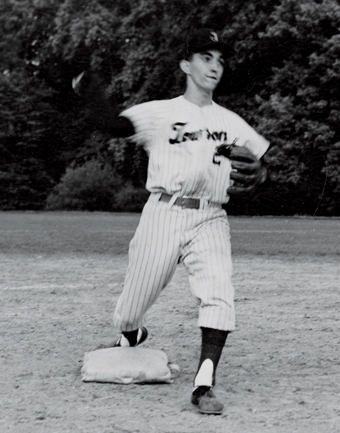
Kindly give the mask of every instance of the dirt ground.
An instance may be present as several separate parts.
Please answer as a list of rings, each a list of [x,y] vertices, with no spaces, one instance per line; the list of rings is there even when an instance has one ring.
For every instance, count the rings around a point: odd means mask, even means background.
[[[119,385],[82,382],[80,374],[84,353],[102,344],[109,344],[116,338],[111,322],[112,310],[121,289],[127,264],[124,239],[114,254],[105,247],[108,238],[124,230],[129,238],[137,219],[127,220],[109,233],[106,220],[87,215],[89,224],[75,216],[64,225],[71,231],[58,244],[55,233],[61,233],[65,219],[62,215],[46,224],[33,214],[25,218],[20,214],[0,215],[2,234],[0,270],[1,312],[0,322],[1,364],[0,431],[18,433],[96,432],[101,433],[226,433],[258,433],[262,432],[287,433],[340,433],[340,404],[339,289],[340,285],[339,244],[340,220],[333,222],[329,246],[324,251],[334,249],[333,254],[289,253],[289,248],[280,253],[269,253],[276,241],[275,235],[281,222],[274,227],[270,220],[256,221],[264,232],[273,234],[267,242],[268,248],[256,255],[243,251],[244,243],[240,236],[247,231],[249,220],[235,220],[232,225],[235,229],[234,282],[236,292],[237,330],[229,336],[218,370],[215,392],[225,405],[223,416],[202,416],[190,403],[192,382],[199,356],[200,334],[196,325],[197,308],[190,292],[184,267],[179,266],[174,278],[147,316],[146,323],[151,335],[144,346],[164,350],[171,361],[179,365],[181,372],[172,384],[140,385]],[[101,233],[82,250],[80,226],[93,234],[96,227],[102,227]],[[75,248],[69,248],[66,240],[72,234],[81,241],[69,241]],[[249,243],[249,250],[254,248],[255,240]]]

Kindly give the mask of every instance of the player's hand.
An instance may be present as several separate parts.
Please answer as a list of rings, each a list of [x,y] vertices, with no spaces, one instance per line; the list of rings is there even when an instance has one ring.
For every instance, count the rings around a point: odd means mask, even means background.
[[[80,96],[85,108],[89,113],[88,120],[91,125],[98,129],[115,137],[124,137],[133,135],[134,131],[133,125],[128,119],[118,118],[118,114],[119,110],[117,102],[114,96],[107,94],[107,81],[103,74],[89,70],[85,70],[80,74],[72,79],[72,87],[76,94]]]
[[[79,96],[87,100],[90,100],[95,97],[96,98],[100,97],[101,95],[105,93],[105,81],[100,75],[89,70],[86,70],[77,76],[72,79],[72,87],[75,93]]]
[[[83,85],[82,79],[85,73],[85,71],[82,72],[82,73],[72,79],[72,87],[75,92],[78,96],[82,96],[82,83]]]
[[[242,195],[251,193],[262,183],[266,180],[267,172],[260,161],[245,147],[241,147],[233,146],[229,158],[231,160],[232,170],[230,177],[232,184],[228,189],[228,195]]]

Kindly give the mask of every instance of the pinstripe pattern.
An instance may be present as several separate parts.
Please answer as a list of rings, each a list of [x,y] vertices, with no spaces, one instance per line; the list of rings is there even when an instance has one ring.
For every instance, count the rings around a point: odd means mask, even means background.
[[[231,331],[235,329],[234,290],[231,279],[232,268],[229,225],[225,211],[220,206],[228,201],[227,189],[229,185],[231,165],[227,158],[215,155],[216,147],[223,143],[230,143],[237,139],[237,146],[247,146],[259,159],[270,144],[242,119],[234,113],[214,103],[203,107],[195,106],[182,96],[168,101],[154,101],[132,107],[121,114],[132,120],[136,133],[131,139],[145,148],[149,155],[147,189],[152,193],[144,208],[138,228],[130,244],[129,255],[129,264],[122,293],[118,300],[114,316],[114,325],[122,331],[132,331],[142,326],[143,317],[173,276],[177,264],[180,260],[187,269],[192,293],[198,299],[200,307],[198,325],[202,327]],[[188,196],[204,199],[205,206],[200,209],[184,209],[173,204],[177,196]],[[168,203],[158,201],[162,192],[173,195],[173,200]]]
[[[266,152],[269,143],[236,114],[214,103],[204,107],[200,107],[188,101],[182,96],[171,100],[149,102],[132,107],[121,114],[131,120],[137,133],[130,139],[145,147],[149,155],[148,179],[146,187],[151,192],[159,192],[164,191],[171,195],[176,194],[202,198],[219,203],[227,203],[229,199],[227,193],[231,168],[230,161],[226,158],[220,157],[217,163],[213,163],[216,147],[225,142],[230,144],[237,138],[237,145],[247,147],[259,158]]]
[[[183,208],[158,201],[160,194],[152,194],[143,212],[137,231],[130,245],[129,263],[123,292],[118,301],[114,317],[114,325],[124,331],[130,331],[142,326],[143,316],[155,301],[160,293],[172,277],[179,260],[183,262],[189,274],[189,280],[193,294],[200,302],[199,326],[209,327],[226,330],[233,330],[235,325],[234,307],[233,300],[234,291],[231,280],[232,271],[229,234],[229,226],[225,211],[218,206],[199,210]]]

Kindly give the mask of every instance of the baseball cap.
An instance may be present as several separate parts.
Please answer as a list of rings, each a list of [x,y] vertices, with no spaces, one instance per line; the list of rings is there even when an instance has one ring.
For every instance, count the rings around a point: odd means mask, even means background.
[[[220,51],[226,59],[236,52],[231,46],[222,41],[217,32],[213,30],[206,28],[202,28],[191,33],[187,41],[185,49],[185,59],[192,53],[198,53],[204,51],[208,49],[215,49]]]

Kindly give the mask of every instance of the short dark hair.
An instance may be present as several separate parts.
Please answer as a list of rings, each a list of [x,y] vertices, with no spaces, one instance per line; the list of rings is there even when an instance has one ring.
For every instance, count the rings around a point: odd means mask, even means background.
[[[207,48],[204,50],[197,52],[190,51],[190,52],[185,53],[186,58],[185,56],[184,60],[190,61],[192,58],[194,54],[202,53],[206,52],[210,50],[214,50],[219,51],[222,55],[224,59],[224,57],[223,52],[220,50],[213,47],[211,48]]]

